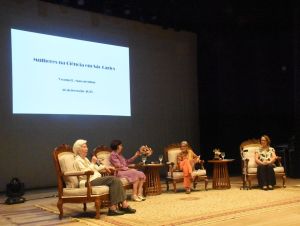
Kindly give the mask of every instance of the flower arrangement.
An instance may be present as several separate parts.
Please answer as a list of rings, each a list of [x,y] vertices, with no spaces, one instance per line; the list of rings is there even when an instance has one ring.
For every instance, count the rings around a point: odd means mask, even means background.
[[[214,155],[214,159],[220,159],[220,155],[221,153],[220,149],[216,149],[218,148],[214,149],[213,148]]]
[[[139,150],[142,155],[147,156],[147,157],[152,155],[153,151],[152,148],[146,145],[142,145]]]

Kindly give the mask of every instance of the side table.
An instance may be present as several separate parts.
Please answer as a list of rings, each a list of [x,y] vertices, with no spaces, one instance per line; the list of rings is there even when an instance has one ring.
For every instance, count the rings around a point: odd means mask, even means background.
[[[162,193],[160,178],[160,168],[164,166],[164,164],[159,164],[155,163],[153,164],[149,164],[141,165],[140,167],[144,168],[144,172],[146,176],[146,180],[144,188],[145,188],[144,194],[147,195],[158,195]]]
[[[231,188],[230,181],[230,179],[228,171],[228,163],[232,162],[235,160],[233,159],[225,159],[223,160],[208,160],[208,163],[212,163],[213,165],[213,183],[212,185],[213,189],[227,189]]]

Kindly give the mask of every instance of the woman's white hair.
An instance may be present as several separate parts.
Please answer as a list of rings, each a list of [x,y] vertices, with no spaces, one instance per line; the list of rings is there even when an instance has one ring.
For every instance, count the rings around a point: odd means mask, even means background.
[[[180,145],[181,144],[183,146],[188,146],[188,142],[186,141],[181,141]]]
[[[73,152],[77,155],[80,153],[82,145],[87,143],[87,141],[82,139],[78,139],[78,141],[77,139],[73,145]]]

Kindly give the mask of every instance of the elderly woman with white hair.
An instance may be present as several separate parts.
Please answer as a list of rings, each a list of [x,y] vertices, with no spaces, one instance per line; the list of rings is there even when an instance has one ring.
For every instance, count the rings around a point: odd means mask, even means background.
[[[109,191],[110,199],[111,206],[109,208],[108,215],[111,216],[118,215],[122,215],[125,213],[134,213],[137,211],[131,208],[128,204],[126,200],[126,194],[124,189],[122,183],[119,178],[112,176],[106,176],[102,177],[102,175],[98,172],[106,167],[102,165],[98,166],[97,163],[97,159],[94,155],[90,162],[86,156],[88,152],[87,141],[82,139],[80,139],[74,142],[73,151],[76,155],[75,160],[75,166],[77,170],[82,171],[87,171],[91,170],[95,173],[91,176],[90,181],[92,186],[98,186],[105,185],[109,187]],[[86,176],[79,176],[80,184],[85,184],[86,180]],[[117,209],[118,203],[121,203],[121,208]]]
[[[195,163],[200,162],[200,156],[197,156],[189,146],[188,142],[186,141],[182,141],[180,144],[181,153],[178,154],[177,158],[178,160],[179,168],[183,171],[184,181],[183,181],[186,192],[188,195],[191,191],[191,182],[193,178],[192,177],[192,173]]]

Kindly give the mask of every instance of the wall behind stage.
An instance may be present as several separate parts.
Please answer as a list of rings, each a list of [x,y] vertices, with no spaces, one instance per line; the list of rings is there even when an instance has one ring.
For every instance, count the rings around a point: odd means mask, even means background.
[[[110,17],[31,0],[27,1],[15,1],[2,2],[0,16],[0,47],[1,51],[0,82],[0,141],[1,145],[0,154],[0,191],[4,191],[12,177],[17,177],[25,183],[26,189],[51,186],[56,186],[56,178],[51,153],[56,146],[63,143],[72,144],[76,138],[84,138],[88,140],[90,152],[95,146],[102,144],[109,145],[111,140],[117,138],[123,140],[125,147],[125,156],[131,156],[141,144],[148,144],[155,150],[151,160],[157,160],[158,154],[163,152],[163,148],[168,144],[185,139],[189,141],[196,150],[199,146],[198,99],[197,76],[197,40],[195,34],[170,30],[164,30],[159,27]],[[130,47],[130,68],[132,117],[93,116],[55,115],[12,115],[12,81],[10,32],[11,28],[97,42],[126,46]]]

